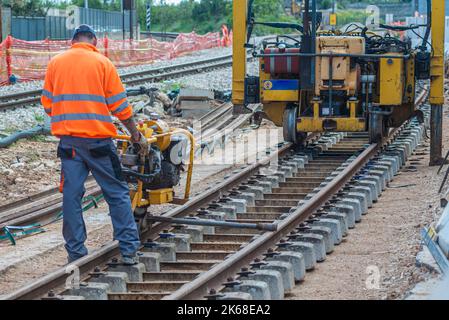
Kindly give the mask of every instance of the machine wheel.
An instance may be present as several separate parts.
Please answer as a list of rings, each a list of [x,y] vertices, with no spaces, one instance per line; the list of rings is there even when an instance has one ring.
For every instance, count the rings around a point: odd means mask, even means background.
[[[146,219],[145,218],[147,214],[147,208],[142,207],[140,208],[136,208],[134,211],[134,217],[139,233],[141,233],[147,229],[148,227],[148,223]]]
[[[389,130],[388,129],[386,121],[384,115],[377,113],[373,112],[375,113],[369,113],[369,123],[368,127],[369,135],[369,142],[372,143],[378,143],[382,141],[385,136],[387,136]]]
[[[298,132],[296,127],[297,123],[297,119],[298,107],[289,107],[285,109],[283,117],[283,135],[284,141],[291,142],[296,145],[302,145],[304,140],[305,140],[306,134],[305,132]]]

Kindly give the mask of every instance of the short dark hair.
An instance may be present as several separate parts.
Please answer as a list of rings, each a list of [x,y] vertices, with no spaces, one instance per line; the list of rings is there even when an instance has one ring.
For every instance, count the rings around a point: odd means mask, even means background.
[[[95,37],[95,35],[90,32],[86,31],[81,31],[83,32],[78,32],[73,39],[74,40],[78,41],[82,38],[86,38],[90,40],[94,39]]]

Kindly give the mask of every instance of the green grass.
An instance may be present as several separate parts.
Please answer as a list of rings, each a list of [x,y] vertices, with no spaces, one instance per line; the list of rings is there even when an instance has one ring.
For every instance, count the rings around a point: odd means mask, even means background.
[[[34,117],[37,122],[40,123],[44,122],[44,115],[39,113],[35,113]]]
[[[32,137],[31,136],[28,140],[30,141],[37,142],[44,142],[48,141],[46,139],[46,135],[36,135]]]

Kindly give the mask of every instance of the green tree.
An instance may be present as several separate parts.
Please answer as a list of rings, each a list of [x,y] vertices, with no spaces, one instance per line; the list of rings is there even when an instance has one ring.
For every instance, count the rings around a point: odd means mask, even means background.
[[[14,16],[44,16],[47,12],[53,5],[51,1],[47,0],[5,0],[0,2],[2,6],[10,7]]]

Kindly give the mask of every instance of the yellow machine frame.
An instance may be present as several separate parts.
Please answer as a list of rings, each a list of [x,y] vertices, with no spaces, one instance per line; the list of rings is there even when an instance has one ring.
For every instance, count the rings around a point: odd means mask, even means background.
[[[181,134],[187,137],[190,142],[190,147],[189,162],[187,171],[187,175],[183,199],[177,199],[173,197],[174,193],[173,188],[168,188],[153,190],[143,190],[143,181],[138,181],[137,188],[136,190],[130,190],[130,195],[133,211],[137,208],[146,207],[151,205],[169,203],[171,202],[184,203],[188,201],[190,194],[191,183],[194,163],[194,156],[195,140],[192,134],[188,130],[177,128],[167,128],[166,132],[157,133],[157,131],[162,130],[165,123],[161,121],[148,120],[138,125],[138,129],[144,136],[147,140],[148,144],[156,144],[163,152],[169,145],[171,140],[171,136]],[[123,141],[122,151],[125,152],[128,147],[128,143],[131,141],[131,137],[126,135],[118,135],[114,139]],[[139,168],[140,173],[144,173],[144,165],[140,165]],[[151,128],[155,126],[159,128],[155,131]]]
[[[398,126],[414,112],[415,80],[415,69],[414,52],[408,59],[402,58],[380,58],[377,85],[378,90],[375,94],[373,103],[382,106],[390,107],[391,116],[387,125],[393,127]],[[429,99],[432,106],[431,121],[431,165],[441,161],[442,119],[442,105],[444,101],[443,83],[444,79],[444,42],[445,20],[445,0],[432,0],[431,5],[431,30],[432,52],[430,60],[430,92]],[[232,84],[234,109],[236,113],[245,112],[245,85],[247,54],[246,49],[248,0],[233,0],[233,80]],[[261,60],[260,67],[260,99],[265,115],[278,126],[282,126],[284,121],[284,111],[293,103],[299,103],[305,99],[300,90],[270,90],[270,74],[263,72]],[[339,131],[366,131],[368,127],[367,119],[357,117],[355,106],[358,101],[349,99],[347,105],[349,116],[326,118],[326,120],[333,120],[336,124],[332,130]],[[323,118],[319,113],[320,100],[316,97],[310,102],[313,107],[312,116],[304,117],[299,117],[295,129],[300,132],[323,132]],[[392,52],[384,54],[388,56],[399,56]]]

